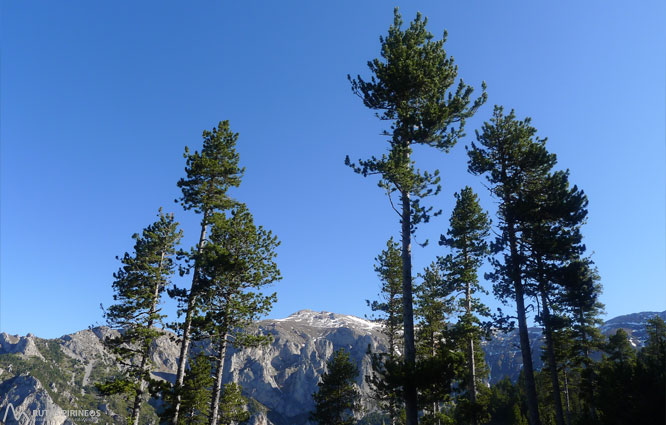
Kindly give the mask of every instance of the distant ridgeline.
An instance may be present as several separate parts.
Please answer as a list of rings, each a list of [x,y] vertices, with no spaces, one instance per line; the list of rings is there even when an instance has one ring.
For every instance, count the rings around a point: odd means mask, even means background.
[[[363,377],[371,371],[368,347],[375,352],[386,350],[386,339],[377,323],[352,316],[302,310],[284,319],[260,321],[259,328],[273,336],[273,343],[268,347],[237,351],[232,349],[227,352],[225,382],[238,382],[250,402],[248,408],[252,414],[249,424],[295,425],[308,423],[308,415],[313,406],[312,395],[328,360],[339,347],[346,349],[361,371],[358,383],[368,412],[373,412],[373,405],[369,397],[370,390]],[[128,401],[119,396],[101,397],[93,384],[117,372],[117,365],[100,340],[117,332],[106,328],[93,328],[55,339],[41,339],[30,334],[23,336],[0,335],[0,418],[8,425],[29,423],[71,424],[82,418],[67,414],[71,412],[91,412],[85,420],[98,419],[99,423],[123,423]],[[490,383],[494,384],[506,376],[514,380],[518,377],[522,364],[516,331],[505,334],[497,333],[483,345],[490,371]],[[666,319],[665,312],[643,312],[617,317],[605,322],[600,328],[605,335],[612,335],[619,329],[625,329],[634,347],[641,348],[647,336],[645,326],[647,320],[657,315]],[[152,348],[151,360],[155,366],[153,378],[173,381],[176,372],[179,348],[166,331]],[[541,367],[540,348],[541,333],[539,328],[530,328],[535,364]],[[145,420],[157,423],[160,404],[153,400],[145,408]],[[205,342],[194,345],[194,352],[210,352],[211,346]]]

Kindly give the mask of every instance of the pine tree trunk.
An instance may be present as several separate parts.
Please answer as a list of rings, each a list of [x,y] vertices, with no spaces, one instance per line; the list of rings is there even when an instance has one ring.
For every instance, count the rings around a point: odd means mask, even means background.
[[[523,370],[525,374],[525,391],[527,400],[528,414],[530,425],[541,425],[539,414],[538,404],[531,351],[526,318],[526,313],[524,301],[524,290],[521,273],[518,262],[519,257],[514,223],[509,219],[507,221],[507,230],[509,242],[512,280],[514,284],[520,344],[523,363]]]
[[[474,349],[474,339],[472,335],[470,335],[468,341],[468,364],[470,372],[470,389],[471,401],[475,406],[477,403],[477,394],[478,396]],[[472,315],[472,305],[471,286],[470,282],[466,282],[466,311],[467,315]],[[463,239],[463,254],[466,267],[469,263],[467,248],[466,239]],[[476,414],[472,420],[472,425],[478,425]]]
[[[180,354],[175,385],[174,386],[175,397],[173,411],[172,425],[177,425],[181,401],[180,389],[183,385],[190,344],[192,315],[197,297],[197,287],[199,275],[199,266],[195,260],[193,276],[186,311],[185,320],[183,326],[183,336],[181,341]],[[207,209],[204,213],[201,224],[201,231],[197,251],[200,255],[202,251],[206,240],[207,227],[209,211]]]
[[[435,359],[436,353],[436,336],[435,332],[431,332],[431,357]],[[432,407],[433,416],[437,414],[439,409],[438,408],[438,402],[433,400]],[[438,425],[439,425],[440,422],[438,418]]]
[[[389,309],[389,316],[388,320],[389,326],[389,332],[388,336],[389,340],[389,358],[394,361],[396,357],[396,351],[395,347],[396,341],[396,330],[395,321],[396,323],[395,312],[391,306]],[[389,413],[390,425],[396,425],[397,417],[397,401],[395,395],[390,395],[389,406]],[[390,296],[389,305],[392,306],[395,298],[395,294],[391,291]]]
[[[567,425],[571,425],[570,401],[569,393],[568,380],[566,369],[566,368],[563,371],[564,375],[564,379],[566,407],[566,415]]]
[[[404,360],[407,367],[413,370],[416,361],[414,337],[413,308],[412,281],[411,246],[411,204],[409,191],[401,191],[402,214],[401,219],[402,246],[403,308],[404,338]],[[418,425],[418,417],[417,392],[415,383],[412,378],[408,379],[404,390],[406,417],[406,425]]]
[[[471,400],[474,405],[478,404],[477,403],[477,381],[475,364],[474,339],[470,334],[468,341],[468,363],[470,371],[470,390]],[[471,315],[471,287],[470,283],[466,283],[466,303],[467,301],[466,310],[468,315]],[[475,416],[472,421],[472,425],[477,425],[478,421],[475,414]]]
[[[589,366],[590,362],[590,357],[589,346],[587,343],[587,333],[585,332],[584,319],[582,308],[580,308],[578,312],[579,321],[581,329],[581,339],[583,342],[583,352],[585,360],[584,365],[585,370],[587,370]],[[589,414],[592,418],[596,419],[596,410],[590,400],[594,400],[594,388],[591,382],[588,387],[590,391],[586,398],[589,398],[585,402]],[[594,369],[591,369],[589,373],[594,374]],[[593,381],[593,377],[587,377],[592,381]]]
[[[221,336],[219,348],[219,357],[216,359],[217,363],[217,367],[211,403],[211,411],[209,419],[209,425],[217,425],[219,417],[219,407],[221,398],[223,375],[227,345],[227,339],[226,341],[227,332],[225,331]]]
[[[562,405],[561,400],[561,392],[559,384],[559,378],[557,368],[557,364],[554,351],[553,333],[549,309],[546,295],[542,287],[541,290],[541,296],[543,307],[543,311],[544,333],[546,338],[547,352],[553,395],[553,401],[555,409],[556,419],[556,425],[565,425]]]
[[[590,358],[589,355],[589,347],[587,343],[587,333],[585,332],[584,319],[582,309],[582,307],[579,311],[579,320],[581,332],[581,338],[583,345],[584,356],[586,361],[586,367]]]
[[[143,395],[145,391],[145,387],[146,383],[144,379],[142,374],[137,392],[135,396],[131,417],[132,423],[134,425],[138,425],[140,417],[140,411],[143,400]],[[141,367],[142,372],[146,367],[147,355],[144,354],[142,358]]]

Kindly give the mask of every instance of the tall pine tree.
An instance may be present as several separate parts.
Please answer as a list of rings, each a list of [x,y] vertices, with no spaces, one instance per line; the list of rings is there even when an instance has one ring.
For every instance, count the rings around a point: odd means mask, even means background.
[[[394,370],[399,362],[402,343],[402,261],[399,246],[391,237],[387,242],[386,247],[376,258],[375,271],[380,279],[381,287],[378,300],[366,302],[376,316],[372,318],[382,324],[382,332],[387,336],[387,353],[371,353],[372,364],[372,370],[365,380],[372,390],[373,397],[389,416],[390,425],[395,425],[399,423],[402,404],[400,400],[401,388],[389,383],[388,370]]]
[[[448,324],[454,309],[452,297],[447,297],[445,281],[438,264],[433,262],[419,275],[421,282],[415,287],[415,316],[417,320],[416,333],[417,367],[416,381],[419,392],[419,405],[423,411],[421,418],[421,423],[434,424],[446,421],[446,414],[442,410],[442,406],[451,392],[451,379],[453,375],[454,366],[458,363],[450,353],[453,349]]]
[[[392,195],[397,192],[399,199],[399,208],[394,208],[400,218],[402,251],[403,285],[404,356],[407,366],[414,368],[416,357],[415,346],[412,283],[411,238],[418,224],[429,220],[432,209],[422,206],[420,201],[425,197],[435,194],[439,191],[439,173],[419,172],[411,158],[413,145],[425,145],[447,153],[463,133],[465,120],[471,116],[486,99],[485,91],[477,100],[470,100],[474,88],[460,81],[455,86],[458,70],[452,58],[447,56],[444,46],[446,35],[440,40],[434,40],[434,36],[426,29],[427,19],[423,19],[419,13],[404,31],[402,17],[395,8],[394,21],[386,37],[380,37],[381,57],[368,62],[371,78],[365,81],[360,75],[354,78],[349,77],[353,92],[361,98],[365,106],[376,111],[379,118],[390,122],[390,130],[384,131],[389,143],[389,154],[362,160],[353,165],[348,156],[345,162],[358,173],[366,176],[376,174],[380,176],[380,186],[386,191],[393,207]],[[407,425],[416,425],[418,421],[416,381],[406,382],[405,397]]]
[[[200,293],[206,289],[201,283],[198,259],[206,242],[208,228],[213,214],[231,208],[236,202],[227,194],[230,188],[239,186],[244,170],[239,164],[239,156],[235,149],[238,134],[231,132],[228,121],[221,121],[215,129],[203,131],[203,146],[201,152],[197,151],[191,152],[186,146],[184,156],[186,160],[186,176],[178,181],[178,186],[183,191],[179,201],[185,210],[192,210],[202,216],[200,223],[200,236],[196,247],[186,254],[189,264],[193,267],[192,280],[190,290],[174,289],[169,295],[178,298],[183,307],[181,312],[185,314],[184,322],[178,327],[181,332],[180,353],[173,395],[173,416],[171,420],[172,425],[177,425],[180,408],[180,390],[183,384],[191,339],[192,321],[199,307],[198,301]]]
[[[559,171],[545,175],[535,174],[525,183],[525,196],[521,197],[522,227],[522,243],[526,253],[526,281],[533,282],[540,310],[536,320],[542,324],[546,343],[546,356],[552,389],[552,397],[557,425],[565,425],[561,393],[558,362],[556,353],[558,349],[555,345],[555,333],[566,325],[563,316],[565,309],[562,296],[563,290],[559,276],[569,263],[580,258],[585,250],[580,229],[587,216],[587,196],[575,186],[569,187],[568,171]]]
[[[471,405],[469,410],[472,415],[471,424],[477,424],[481,415],[478,403],[479,387],[480,381],[483,377],[476,370],[485,368],[477,363],[477,357],[481,354],[478,342],[482,335],[482,330],[479,316],[489,316],[488,308],[482,304],[477,295],[478,292],[488,293],[478,282],[478,270],[489,251],[488,245],[486,241],[490,230],[490,220],[481,207],[477,196],[470,187],[466,187],[456,194],[456,204],[449,221],[450,227],[446,236],[442,235],[440,239],[440,245],[448,246],[453,252],[450,256],[444,258],[443,262],[447,271],[448,291],[455,295],[462,294],[457,308],[462,314],[456,326],[457,330],[456,334],[465,341],[468,372],[466,382]]]
[[[251,324],[269,312],[276,299],[276,293],[266,295],[261,291],[267,286],[281,279],[280,272],[274,260],[279,242],[271,232],[255,224],[252,216],[244,205],[238,204],[226,215],[216,212],[211,218],[211,228],[209,241],[204,247],[198,259],[200,263],[199,278],[207,290],[201,293],[203,308],[206,314],[199,317],[192,323],[198,334],[203,334],[212,340],[216,349],[215,360],[215,378],[212,397],[209,425],[219,424],[220,413],[224,408],[223,375],[228,344],[232,344],[237,348],[256,346],[270,342],[270,337],[253,331]]]
[[[164,317],[159,306],[162,294],[170,282],[170,278],[174,271],[173,257],[175,253],[175,247],[182,235],[172,214],[163,214],[160,208],[159,219],[141,232],[132,236],[135,241],[133,254],[125,253],[121,260],[122,266],[114,275],[115,280],[113,284],[115,303],[104,314],[109,327],[121,330],[119,336],[103,340],[104,344],[113,352],[122,366],[122,375],[110,381],[97,384],[97,388],[104,394],[122,393],[134,398],[129,418],[131,424],[138,425],[140,416],[141,407],[145,400],[150,380],[150,350],[153,343],[162,334],[158,328]]]
[[[530,344],[527,327],[527,309],[525,303],[526,297],[534,295],[525,279],[527,257],[523,246],[522,233],[527,224],[524,208],[530,181],[541,178],[549,173],[556,161],[555,157],[545,149],[545,139],[535,138],[536,129],[530,125],[530,118],[521,121],[517,120],[513,111],[506,115],[501,107],[496,106],[491,120],[483,125],[481,132],[477,132],[477,141],[468,150],[469,160],[468,165],[471,173],[486,176],[491,194],[498,200],[498,220],[499,234],[493,246],[496,253],[502,254],[502,258],[493,260],[494,272],[487,275],[494,283],[493,290],[498,298],[506,302],[511,300],[515,302],[519,329],[519,333],[530,425],[540,425],[539,411]]]

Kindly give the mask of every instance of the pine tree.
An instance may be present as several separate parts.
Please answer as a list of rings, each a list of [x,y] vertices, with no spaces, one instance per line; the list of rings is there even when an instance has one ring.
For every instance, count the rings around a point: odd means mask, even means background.
[[[655,370],[659,370],[660,381],[664,381],[666,374],[666,369],[662,368],[660,370],[660,365],[666,364],[666,322],[658,316],[656,316],[647,320],[646,331],[648,336],[645,345],[641,351],[639,356],[643,361],[652,365]]]
[[[360,399],[360,394],[355,384],[359,372],[357,366],[350,360],[348,352],[340,348],[327,363],[327,372],[323,374],[318,385],[318,391],[313,394],[316,409],[310,414],[310,419],[321,425],[351,425],[356,422],[355,415],[361,410]]]
[[[448,325],[454,308],[452,298],[446,296],[446,286],[439,265],[433,262],[419,275],[421,282],[415,289],[415,316],[417,320],[416,331],[417,369],[416,380],[419,393],[419,405],[423,410],[423,414],[420,419],[422,423],[438,423],[448,417],[442,410],[442,406],[451,392],[451,380],[453,376],[455,367],[459,362],[450,354],[454,349],[448,330]]]
[[[566,325],[564,299],[560,276],[569,263],[580,258],[585,250],[580,229],[587,216],[587,196],[575,186],[570,187],[568,177],[569,171],[559,171],[544,175],[536,174],[530,177],[527,182],[520,209],[522,216],[522,244],[526,253],[525,274],[526,281],[533,282],[540,311],[536,319],[542,324],[546,344],[545,351],[552,389],[552,397],[557,425],[564,425],[565,421],[561,393],[558,362],[556,357],[555,334]]]
[[[601,293],[600,277],[592,261],[588,258],[581,258],[570,262],[566,268],[562,270],[561,283],[564,288],[564,303],[567,309],[572,323],[574,364],[588,366],[592,363],[591,356],[592,351],[600,349],[603,344],[604,339],[598,327],[603,323],[600,317],[604,310],[604,305],[598,300]]]
[[[468,375],[465,380],[467,384],[473,413],[478,410],[479,381],[484,377],[477,373],[477,369],[483,369],[484,362],[477,363],[476,358],[481,354],[478,343],[482,334],[481,323],[478,316],[489,316],[488,308],[481,303],[480,299],[476,296],[477,292],[487,293],[479,283],[478,278],[478,270],[489,251],[488,245],[486,241],[490,230],[490,220],[481,207],[477,196],[470,187],[466,187],[456,194],[456,204],[450,218],[450,227],[445,238],[443,234],[440,238],[440,245],[448,246],[454,253],[442,260],[447,271],[448,292],[463,295],[459,302],[458,309],[462,314],[456,326],[456,333],[466,344],[466,356],[468,368]],[[479,421],[479,417],[472,417],[471,422],[476,425]]]
[[[490,394],[488,406],[491,419],[488,425],[528,425],[527,420],[521,410],[521,398],[519,385],[512,383],[510,379],[506,376],[490,388]]]
[[[97,388],[104,394],[113,394],[122,393],[134,399],[128,422],[138,425],[141,407],[144,402],[150,379],[150,350],[153,343],[162,333],[156,326],[161,325],[164,317],[159,306],[162,294],[170,282],[170,278],[174,271],[173,255],[175,254],[175,247],[182,235],[172,214],[163,214],[160,209],[158,220],[143,230],[141,234],[132,235],[135,242],[133,254],[125,253],[121,261],[123,265],[114,275],[115,280],[113,284],[115,303],[104,314],[109,327],[121,330],[119,336],[103,340],[104,344],[112,351],[123,368],[122,375],[110,381],[97,384]]]
[[[250,418],[250,412],[246,409],[247,401],[242,395],[240,386],[235,383],[229,383],[224,386],[220,403],[219,421],[220,425],[228,425],[241,424],[247,422]]]
[[[417,320],[416,342],[417,348],[417,357],[434,357],[444,337],[447,326],[447,321],[450,317],[453,310],[453,306],[450,299],[446,299],[444,279],[437,263],[431,263],[420,276],[421,282],[415,289],[415,316]]]
[[[575,337],[572,328],[570,318],[559,312],[551,317],[551,336],[553,344],[553,355],[554,363],[557,367],[555,376],[558,378],[558,384],[561,390],[561,402],[563,409],[563,413],[567,425],[571,425],[572,419],[573,400],[577,400],[578,398],[575,392],[575,388],[579,379],[579,374],[573,363],[574,341]],[[553,375],[551,368],[550,353],[546,351],[542,351],[542,361],[544,361],[544,366],[543,371],[548,373],[551,381],[551,387],[555,394],[555,387],[552,385]]]
[[[663,424],[666,419],[664,404],[666,397],[666,323],[657,316],[647,321],[646,328],[648,337],[643,348],[636,354],[628,335],[623,329],[619,329],[614,335],[610,336],[604,350],[609,355],[604,355],[602,361],[596,365],[595,384],[596,388],[594,404],[599,416],[596,423],[616,425],[630,423],[653,425]]]
[[[382,59],[375,59],[367,63],[372,77],[366,81],[360,76],[349,78],[353,92],[363,100],[365,106],[377,112],[379,119],[391,122],[390,130],[384,133],[389,142],[389,153],[379,158],[375,157],[352,164],[348,156],[345,161],[355,171],[364,176],[380,174],[379,186],[386,190],[393,207],[392,193],[398,192],[400,200],[399,209],[393,208],[400,217],[402,250],[403,284],[404,356],[406,365],[414,368],[416,357],[414,338],[411,250],[411,237],[419,223],[429,221],[432,209],[421,205],[421,199],[439,192],[439,173],[419,172],[411,158],[413,145],[427,145],[447,153],[463,133],[465,120],[471,116],[486,99],[485,91],[477,100],[471,101],[472,88],[461,81],[454,87],[458,71],[452,58],[448,57],[444,49],[446,33],[442,39],[435,41],[433,36],[426,28],[427,21],[419,13],[406,30],[402,29],[403,21],[396,7],[393,24],[389,29],[388,36],[380,38]],[[407,425],[418,424],[417,394],[415,383],[407,381],[405,391]]]
[[[370,353],[372,369],[370,375],[366,376],[366,381],[372,390],[373,397],[382,409],[388,413],[390,425],[398,425],[402,408],[402,404],[400,400],[401,388],[388,383],[391,379],[387,375],[389,370],[394,370],[400,360],[400,351],[402,335],[402,261],[399,246],[391,237],[387,242],[386,248],[376,257],[375,271],[380,279],[381,285],[378,301],[366,301],[371,310],[377,315],[373,318],[382,324],[382,331],[387,337],[388,353]]]
[[[251,324],[269,312],[276,299],[276,293],[265,295],[262,291],[265,287],[281,279],[279,270],[274,260],[279,242],[273,234],[262,227],[255,225],[252,215],[243,204],[238,204],[226,215],[217,212],[212,215],[209,241],[204,247],[199,257],[200,267],[200,280],[207,290],[201,293],[204,315],[196,318],[192,323],[199,337],[204,336],[211,338],[216,348],[215,363],[215,374],[209,424],[217,425],[221,411],[225,409],[222,384],[227,348],[230,342],[236,349],[263,345],[270,342],[270,336],[258,334],[251,329]]]
[[[231,132],[228,121],[222,121],[211,131],[203,131],[203,147],[201,152],[196,151],[192,153],[185,147],[186,169],[186,177],[179,180],[178,186],[183,191],[179,201],[185,210],[191,210],[202,215],[200,226],[200,234],[197,246],[185,255],[193,268],[191,290],[175,289],[169,293],[173,297],[178,298],[183,307],[181,312],[185,314],[184,322],[178,327],[182,333],[180,343],[180,352],[173,397],[173,416],[171,420],[172,425],[177,425],[180,408],[180,389],[183,384],[191,339],[192,321],[197,311],[200,292],[206,289],[199,281],[199,265],[197,259],[205,244],[209,225],[214,212],[226,210],[236,203],[227,193],[230,188],[239,186],[245,169],[239,166],[239,156],[235,149],[238,134]]]
[[[190,367],[185,376],[181,396],[181,409],[182,413],[179,418],[179,425],[203,425],[207,423],[209,414],[211,394],[211,388],[213,384],[213,379],[211,375],[211,365],[209,357],[202,352],[190,361]]]
[[[401,338],[402,320],[402,259],[400,253],[399,246],[391,237],[387,242],[386,249],[381,252],[376,259],[376,263],[374,269],[380,279],[381,285],[379,300],[375,301],[365,301],[372,311],[380,315],[375,319],[382,324],[382,332],[387,336],[388,342],[388,355],[393,358],[397,355],[399,344]]]
[[[636,383],[634,387],[637,393],[636,399],[636,423],[651,424],[657,425],[666,423],[666,380],[666,323],[658,315],[647,321],[646,330],[648,336],[644,346],[638,354],[636,372]]]
[[[609,337],[604,351],[608,354],[608,359],[621,365],[625,365],[632,364],[636,359],[636,354],[629,340],[629,336],[624,329],[618,329],[615,334]]]
[[[610,336],[604,350],[609,355],[604,357],[598,366],[595,385],[597,389],[595,396],[595,406],[598,411],[600,423],[605,424],[644,423],[646,422],[634,422],[635,419],[639,419],[641,415],[636,409],[637,399],[644,396],[640,391],[636,391],[636,354],[629,341],[628,334],[622,329],[618,329],[614,335]]]
[[[570,262],[562,272],[560,279],[563,287],[563,301],[568,314],[570,324],[569,341],[571,345],[567,363],[573,372],[580,375],[580,401],[585,404],[582,415],[589,421],[593,421],[596,416],[594,405],[595,393],[595,369],[590,353],[600,350],[604,343],[604,338],[599,329],[604,306],[599,300],[601,292],[600,277],[590,258],[582,258]],[[565,386],[570,381],[566,379]],[[569,370],[565,367],[565,373]]]
[[[473,143],[469,151],[469,170],[474,174],[485,175],[490,185],[491,194],[498,200],[499,235],[493,245],[495,252],[504,256],[500,259],[493,259],[494,272],[486,275],[494,282],[493,291],[498,298],[505,302],[512,300],[516,305],[520,342],[525,378],[527,405],[531,425],[540,425],[539,411],[527,324],[525,298],[535,294],[523,277],[526,270],[527,254],[524,250],[522,234],[529,222],[529,217],[523,209],[528,205],[529,187],[530,182],[540,179],[549,173],[557,159],[545,149],[545,139],[535,138],[536,129],[530,125],[530,118],[518,122],[513,111],[505,117],[503,108],[496,106],[491,120],[483,125],[481,133],[477,131],[477,143]]]

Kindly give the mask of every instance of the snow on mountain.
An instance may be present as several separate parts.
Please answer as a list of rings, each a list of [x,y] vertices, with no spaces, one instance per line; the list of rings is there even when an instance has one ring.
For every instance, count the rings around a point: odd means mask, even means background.
[[[273,322],[293,322],[319,328],[336,328],[347,327],[356,329],[377,330],[381,330],[381,324],[365,319],[350,315],[338,314],[324,311],[318,312],[306,309],[295,312],[286,318],[278,319],[269,319],[265,322],[275,321]]]

